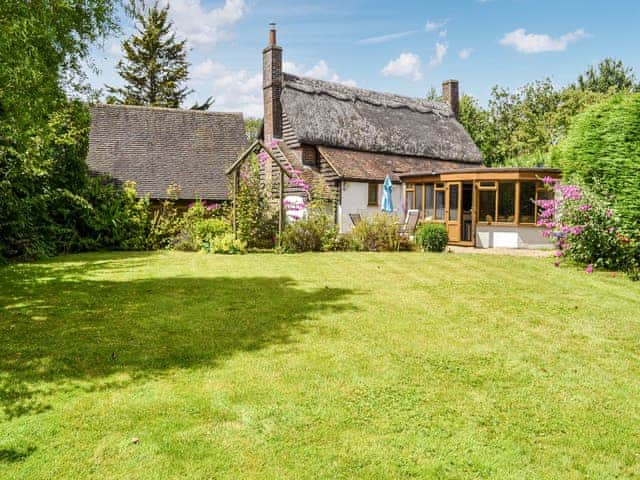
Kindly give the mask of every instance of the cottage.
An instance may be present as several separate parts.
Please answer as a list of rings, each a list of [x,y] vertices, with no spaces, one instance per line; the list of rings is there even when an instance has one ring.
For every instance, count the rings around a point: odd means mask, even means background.
[[[447,224],[451,243],[484,247],[536,247],[546,244],[535,225],[535,199],[545,196],[540,179],[543,175],[559,176],[559,171],[532,169],[491,169],[484,167],[482,154],[459,120],[459,83],[455,80],[446,80],[442,86],[443,103],[356,88],[337,83],[302,77],[283,72],[283,48],[277,44],[275,24],[271,24],[269,44],[263,51],[263,79],[264,123],[260,137],[280,160],[297,166],[308,177],[322,177],[333,192],[336,202],[335,217],[342,233],[352,228],[350,214],[364,214],[380,210],[382,182],[388,174],[394,184],[393,203],[400,218],[410,209],[418,209],[422,219]],[[273,164],[267,162],[264,167],[265,180],[269,181],[273,173]],[[295,187],[288,187],[288,194],[295,193]]]
[[[168,198],[167,188],[174,184],[180,187],[180,199],[184,202],[190,202],[196,199],[217,202],[229,200],[228,182],[225,172],[247,146],[242,114],[148,107],[113,105],[96,105],[91,107],[91,125],[87,163],[91,174],[108,174],[119,184],[130,180],[135,181],[139,195],[148,195],[152,200],[159,201]]]

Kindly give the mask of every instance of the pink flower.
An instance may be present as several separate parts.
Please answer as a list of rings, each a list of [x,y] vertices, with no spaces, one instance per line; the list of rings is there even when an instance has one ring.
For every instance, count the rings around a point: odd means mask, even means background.
[[[592,206],[588,204],[586,204],[581,206],[580,206],[578,210],[581,212],[584,212],[588,211],[592,209]]]
[[[613,215],[613,211],[611,209],[607,209],[606,214],[607,218],[611,218]]]
[[[548,176],[545,176],[543,179],[543,183],[549,185],[553,184],[555,181],[552,177]]]
[[[556,258],[557,257],[561,257],[563,256],[563,252],[561,250],[557,250],[555,253]]]
[[[593,271],[594,269],[592,264],[589,264],[586,268],[585,272],[589,274],[593,273]]]

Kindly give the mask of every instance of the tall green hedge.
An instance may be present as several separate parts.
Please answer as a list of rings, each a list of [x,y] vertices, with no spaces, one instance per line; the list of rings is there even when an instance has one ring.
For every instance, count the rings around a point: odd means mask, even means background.
[[[623,218],[626,225],[636,230],[640,228],[640,94],[619,94],[589,109],[575,119],[565,140],[559,145],[556,154],[566,177],[576,176],[585,183],[597,189],[603,189],[606,193],[614,196],[616,210]]]

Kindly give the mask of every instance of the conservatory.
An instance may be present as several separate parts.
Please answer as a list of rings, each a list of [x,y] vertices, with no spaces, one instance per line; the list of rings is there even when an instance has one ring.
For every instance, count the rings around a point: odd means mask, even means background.
[[[405,210],[419,209],[421,220],[446,224],[450,244],[483,248],[542,248],[551,246],[550,242],[541,235],[541,229],[536,226],[539,213],[537,201],[553,198],[553,192],[544,185],[543,178],[560,179],[561,170],[545,168],[464,168],[437,172],[414,172],[400,175],[404,185]]]

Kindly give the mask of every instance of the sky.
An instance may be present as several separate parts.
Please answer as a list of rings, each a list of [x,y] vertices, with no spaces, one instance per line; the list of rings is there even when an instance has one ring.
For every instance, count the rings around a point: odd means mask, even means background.
[[[549,77],[559,86],[573,82],[580,73],[607,56],[618,58],[640,74],[640,43],[637,34],[640,23],[640,0],[335,0],[160,0],[170,5],[170,13],[177,35],[187,40],[191,65],[189,87],[194,90],[185,106],[212,96],[215,100],[212,110],[241,112],[250,117],[262,117],[261,66],[262,49],[267,45],[269,22],[277,22],[278,42],[284,50],[285,71],[360,87],[415,97],[424,97],[432,86],[439,90],[443,80],[454,78],[460,81],[460,89],[485,104],[495,84],[516,89],[527,82]],[[122,16],[122,32],[94,49],[91,56],[99,72],[88,75],[94,88],[121,84],[114,67],[122,56],[121,41],[133,32],[131,21]]]

